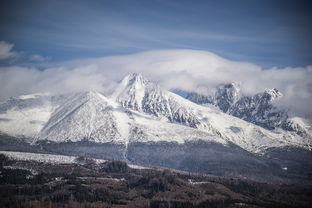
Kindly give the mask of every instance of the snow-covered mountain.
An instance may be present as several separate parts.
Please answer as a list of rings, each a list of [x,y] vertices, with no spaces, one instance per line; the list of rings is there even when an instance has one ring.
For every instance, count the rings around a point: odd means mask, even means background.
[[[124,142],[125,138],[122,134],[123,133],[118,126],[122,124],[122,120],[120,121],[115,118],[113,109],[106,98],[97,92],[81,92],[68,95],[61,105],[58,106],[51,114],[49,119],[39,133],[37,139],[40,140],[48,140],[56,142],[73,141],[73,142],[78,141],[85,140],[93,142],[98,142],[102,143],[107,142]]]
[[[253,96],[245,96],[241,98],[230,107],[227,112],[229,114],[243,119],[263,127],[267,129],[273,130],[277,127],[282,127],[283,123],[287,120],[288,116],[286,112],[275,107],[272,103],[275,100],[279,99],[283,95],[276,89],[271,89],[261,93],[259,93]]]
[[[241,97],[239,87],[234,84],[219,86],[213,101],[218,106],[231,115],[222,112],[208,106],[199,105],[163,89],[159,86],[147,80],[139,74],[130,74],[123,79],[113,94],[107,97],[98,92],[82,92],[63,95],[53,95],[41,94],[24,96],[10,99],[0,105],[0,131],[9,135],[26,137],[34,143],[39,141],[68,142],[86,141],[100,143],[115,143],[127,145],[134,142],[155,142],[162,141],[183,143],[187,141],[197,140],[210,141],[226,145],[232,143],[250,152],[262,152],[269,148],[275,147],[292,146],[309,148],[311,144],[311,137],[307,129],[311,126],[305,126],[305,134],[301,136],[281,129],[274,131],[262,128],[272,125],[276,127],[278,122],[272,119],[268,122],[272,113],[281,121],[280,117],[287,118],[283,113],[277,111],[269,102],[281,95],[276,89],[251,97]],[[302,128],[301,125],[295,125],[287,120],[293,129]]]
[[[186,98],[191,101],[201,105],[213,105],[217,107],[225,113],[242,119],[246,121],[257,125],[269,130],[276,130],[280,128],[286,131],[294,132],[299,135],[309,137],[311,130],[311,126],[307,120],[297,117],[290,117],[286,111],[281,109],[274,105],[274,101],[279,99],[284,95],[276,89],[269,89],[264,91],[264,92],[249,96],[242,94],[239,86],[236,82],[231,84],[219,85],[216,89],[214,96],[200,94],[193,92],[187,94]]]
[[[169,119],[169,121],[183,124],[194,128],[198,127],[202,124],[199,119],[194,113],[192,109],[182,105],[181,104],[176,96],[167,91],[163,91],[159,86],[149,81],[144,78],[139,74],[132,74],[125,77],[122,81],[120,85],[112,96],[112,99],[121,104],[125,108],[141,112],[158,117],[163,117]]]
[[[135,164],[165,166],[190,171],[220,174],[241,177],[243,172],[257,178],[259,173],[266,174],[269,170],[277,174],[285,165],[296,167],[299,171],[298,165],[303,167],[310,166],[310,160],[305,158],[306,151],[310,152],[312,143],[310,125],[298,117],[290,119],[271,104],[273,99],[277,99],[281,94],[276,90],[271,90],[249,97],[243,96],[239,90],[239,86],[234,84],[219,86],[215,96],[192,95],[198,104],[166,90],[144,78],[139,74],[130,74],[122,80],[111,95],[104,95],[99,92],[89,91],[55,95],[47,94],[33,94],[10,99],[0,104],[0,150],[31,151],[77,155],[88,155],[100,158],[111,158],[127,160]],[[293,158],[303,158],[307,163],[298,162]],[[286,121],[289,129],[281,128]],[[267,161],[267,158],[273,158],[276,162]],[[283,119],[287,120],[283,123],[277,123]],[[220,106],[225,112],[215,107]],[[289,157],[289,153],[297,155]],[[287,152],[281,151],[287,147]],[[274,126],[273,130],[267,126]]]

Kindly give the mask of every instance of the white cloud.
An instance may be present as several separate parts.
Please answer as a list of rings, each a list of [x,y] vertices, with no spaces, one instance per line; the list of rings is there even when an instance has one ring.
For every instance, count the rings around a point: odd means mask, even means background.
[[[0,99],[18,95],[43,91],[64,92],[82,90],[96,90],[104,92],[110,91],[115,82],[123,78],[126,74],[134,72],[141,73],[151,80],[158,82],[165,89],[177,88],[185,90],[204,91],[213,87],[221,83],[236,82],[240,82],[245,93],[250,94],[260,92],[268,88],[278,88],[285,96],[280,104],[302,115],[312,118],[312,113],[310,107],[312,99],[312,66],[293,68],[290,67],[281,69],[275,68],[263,70],[260,66],[251,63],[231,61],[220,57],[212,53],[206,51],[184,50],[164,50],[160,51],[151,51],[129,55],[77,60],[58,64],[57,68],[49,68],[43,71],[31,68],[13,67],[0,68]]]
[[[39,62],[44,61],[50,60],[50,57],[45,57],[41,55],[38,54],[34,54],[30,56],[30,60],[35,61],[41,61]]]
[[[11,50],[14,46],[14,44],[11,44],[4,41],[0,41],[0,60],[2,60],[10,58],[15,56],[17,54]]]

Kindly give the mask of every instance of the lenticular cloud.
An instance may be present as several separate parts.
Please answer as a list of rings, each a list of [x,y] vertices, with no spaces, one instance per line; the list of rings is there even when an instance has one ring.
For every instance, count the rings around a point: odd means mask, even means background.
[[[41,71],[34,68],[29,68],[13,66],[9,67],[2,67],[0,70],[0,99],[5,99],[10,96],[15,96],[23,94],[46,91],[58,93],[63,92],[87,90],[94,90],[109,93],[114,86],[116,82],[129,73],[137,72],[158,83],[164,88],[169,89],[175,88],[190,91],[197,91],[202,93],[209,92],[210,89],[221,83],[239,82],[242,87],[243,92],[247,94],[253,94],[269,88],[277,88],[285,95],[279,104],[301,115],[308,117],[312,116],[309,105],[312,100],[312,66],[294,68],[290,67],[281,69],[277,68],[268,69],[264,69],[257,65],[251,63],[234,61],[228,60],[210,52],[193,50],[161,50],[159,51],[151,51],[128,55],[76,60],[68,62],[59,63],[54,66]]]

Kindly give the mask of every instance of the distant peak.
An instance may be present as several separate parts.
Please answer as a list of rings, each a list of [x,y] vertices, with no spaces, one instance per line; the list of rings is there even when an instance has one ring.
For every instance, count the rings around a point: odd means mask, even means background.
[[[140,74],[136,73],[131,73],[124,77],[124,78],[121,82],[117,87],[114,92],[111,96],[114,99],[118,102],[122,104],[123,107],[125,107],[137,110],[141,110],[142,108],[142,101],[145,95],[147,88],[152,87],[151,83]]]
[[[143,76],[139,73],[131,73],[127,75],[130,77],[133,78],[143,78]]]
[[[217,87],[217,91],[215,97],[222,96],[224,95],[224,93],[231,97],[231,99],[237,100],[240,95],[241,95],[241,91],[240,84],[235,82],[231,83],[225,84],[222,84]]]
[[[129,80],[136,79],[134,80],[139,80],[146,79],[139,73],[131,73],[127,75],[126,78],[131,79]]]
[[[279,98],[283,96],[283,95],[280,91],[275,88],[271,89],[264,90],[266,91],[263,93],[270,95],[271,99],[274,99],[272,100]]]
[[[139,84],[143,85],[149,82],[149,81],[140,74],[138,73],[130,73],[132,74],[128,74],[122,81],[122,83],[126,84],[127,85]]]

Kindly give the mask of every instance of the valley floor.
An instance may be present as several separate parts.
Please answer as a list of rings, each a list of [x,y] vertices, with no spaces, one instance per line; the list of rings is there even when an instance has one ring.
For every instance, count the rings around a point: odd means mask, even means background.
[[[312,195],[312,185],[294,185],[261,183],[248,180],[220,177],[166,170],[161,170],[134,166],[130,168],[125,162],[106,160],[95,160],[91,158],[40,154],[42,157],[34,157],[33,153],[0,152],[0,207],[52,207],[83,207],[87,208],[108,207],[213,207],[310,207]]]

